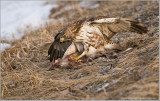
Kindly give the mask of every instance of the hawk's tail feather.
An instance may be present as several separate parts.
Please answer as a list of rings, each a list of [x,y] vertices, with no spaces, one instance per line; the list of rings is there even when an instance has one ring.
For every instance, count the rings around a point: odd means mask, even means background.
[[[147,33],[148,30],[146,26],[140,23],[137,23],[131,22],[131,31],[136,32],[140,34],[145,33]]]
[[[136,20],[123,18],[123,20],[130,22],[131,27],[131,31],[136,32],[140,34],[145,33],[149,32],[148,31],[147,27],[143,24],[137,21]]]

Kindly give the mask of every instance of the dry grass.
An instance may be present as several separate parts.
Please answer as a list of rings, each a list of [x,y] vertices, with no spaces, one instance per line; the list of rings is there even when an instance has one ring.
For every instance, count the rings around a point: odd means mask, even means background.
[[[147,99],[151,100],[159,98],[159,89],[158,85],[159,80],[158,76],[159,66],[159,56],[158,52],[159,48],[158,45],[159,41],[158,16],[158,2],[115,2],[112,1],[108,2],[98,2],[101,6],[95,9],[87,9],[79,7],[75,8],[76,9],[66,11],[59,15],[55,17],[56,19],[65,18],[64,21],[52,22],[48,24],[43,28],[41,28],[35,31],[26,32],[26,35],[21,39],[14,42],[10,48],[1,53],[1,73],[2,77],[1,94],[2,99],[15,100],[31,100],[35,99],[52,100],[79,99],[83,100],[122,99]],[[133,18],[138,20],[145,24],[149,27],[149,33],[142,35],[138,35],[134,33],[119,34],[114,37],[113,41],[127,47],[134,47],[133,51],[119,53],[117,54],[112,52],[110,53],[106,53],[106,57],[101,57],[96,59],[91,62],[75,67],[71,69],[66,69],[58,68],[53,71],[47,71],[51,63],[49,62],[47,52],[49,47],[53,41],[53,37],[61,28],[74,20],[88,16],[97,16],[100,15],[105,15],[109,17],[124,17]],[[61,7],[57,9],[52,9],[51,15],[57,11],[63,9],[63,6],[59,6]],[[67,2],[67,5],[77,4],[79,2]],[[106,83],[110,84],[106,87],[103,87]],[[59,1],[60,5],[64,5],[64,2],[60,2]],[[73,11],[75,13],[72,15]]]

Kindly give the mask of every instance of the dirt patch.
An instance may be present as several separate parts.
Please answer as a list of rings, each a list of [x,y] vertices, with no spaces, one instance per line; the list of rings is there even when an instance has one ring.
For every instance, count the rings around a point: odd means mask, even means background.
[[[60,20],[56,23],[52,22],[48,24],[43,28],[37,29],[39,30],[29,32],[20,40],[15,41],[10,48],[1,53],[1,77],[2,75],[1,84],[1,94],[2,99],[9,100],[73,100],[77,99],[82,100],[114,100],[116,99],[121,100],[125,99],[150,100],[155,100],[159,98],[159,75],[159,52],[159,30],[158,25],[159,7],[158,2],[140,1],[130,2],[132,1],[115,2],[111,1],[101,2],[99,1],[97,2],[100,6],[98,8],[90,9],[79,7],[74,9],[68,10],[56,16],[56,19],[60,19],[62,18],[65,20]],[[57,68],[52,71],[46,71],[50,68],[51,64],[49,61],[47,52],[49,47],[53,41],[53,37],[61,28],[74,20],[78,20],[80,18],[92,16],[97,16],[100,15],[104,15],[110,17],[120,17],[133,18],[143,23],[148,26],[149,32],[145,34],[141,35],[133,33],[120,33],[113,37],[112,41],[121,45],[128,47],[133,47],[133,50],[126,52],[108,52],[102,57],[97,58],[91,62],[86,63],[69,69]],[[64,8],[64,2],[59,2],[61,6],[57,10],[52,9],[50,17],[58,11]],[[76,4],[80,2],[68,2],[66,6]]]

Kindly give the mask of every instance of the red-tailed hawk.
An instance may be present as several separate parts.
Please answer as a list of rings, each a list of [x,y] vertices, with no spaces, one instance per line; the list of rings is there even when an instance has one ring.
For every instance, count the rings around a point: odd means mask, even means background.
[[[61,30],[60,29],[59,33],[55,36],[53,44],[50,47],[48,51],[48,53],[50,56],[50,61],[54,61],[58,59],[59,58],[64,59],[69,58],[70,54],[77,53],[75,52],[82,53],[77,57],[72,58],[76,61],[82,57],[85,56],[94,58],[94,57],[100,53],[104,53],[107,51],[105,50],[111,49],[124,50],[124,48],[117,44],[112,43],[110,39],[117,33],[129,32],[133,32],[141,34],[147,32],[147,27],[141,23],[135,20],[124,18],[108,18],[104,16],[98,16],[100,17],[85,18],[81,20],[79,20],[67,26]],[[66,65],[65,61],[64,63],[62,62],[61,66]]]

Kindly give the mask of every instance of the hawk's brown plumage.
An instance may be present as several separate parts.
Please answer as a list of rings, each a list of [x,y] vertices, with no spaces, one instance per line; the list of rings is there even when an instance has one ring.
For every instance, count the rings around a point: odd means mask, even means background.
[[[54,60],[54,61],[59,58],[61,58],[73,53],[78,52],[82,53],[78,59],[85,55],[89,57],[93,57],[97,54],[101,52],[105,52],[108,49],[116,49],[123,50],[123,48],[116,44],[113,44],[110,40],[116,33],[131,32],[140,33],[138,34],[146,33],[147,31],[147,27],[135,20],[123,18],[108,18],[104,16],[98,16],[100,17],[87,18],[77,21],[69,25],[60,31],[55,37],[55,39],[53,43],[50,47],[48,51],[48,53],[50,56],[50,61]],[[63,39],[63,42],[61,42],[61,39]]]

